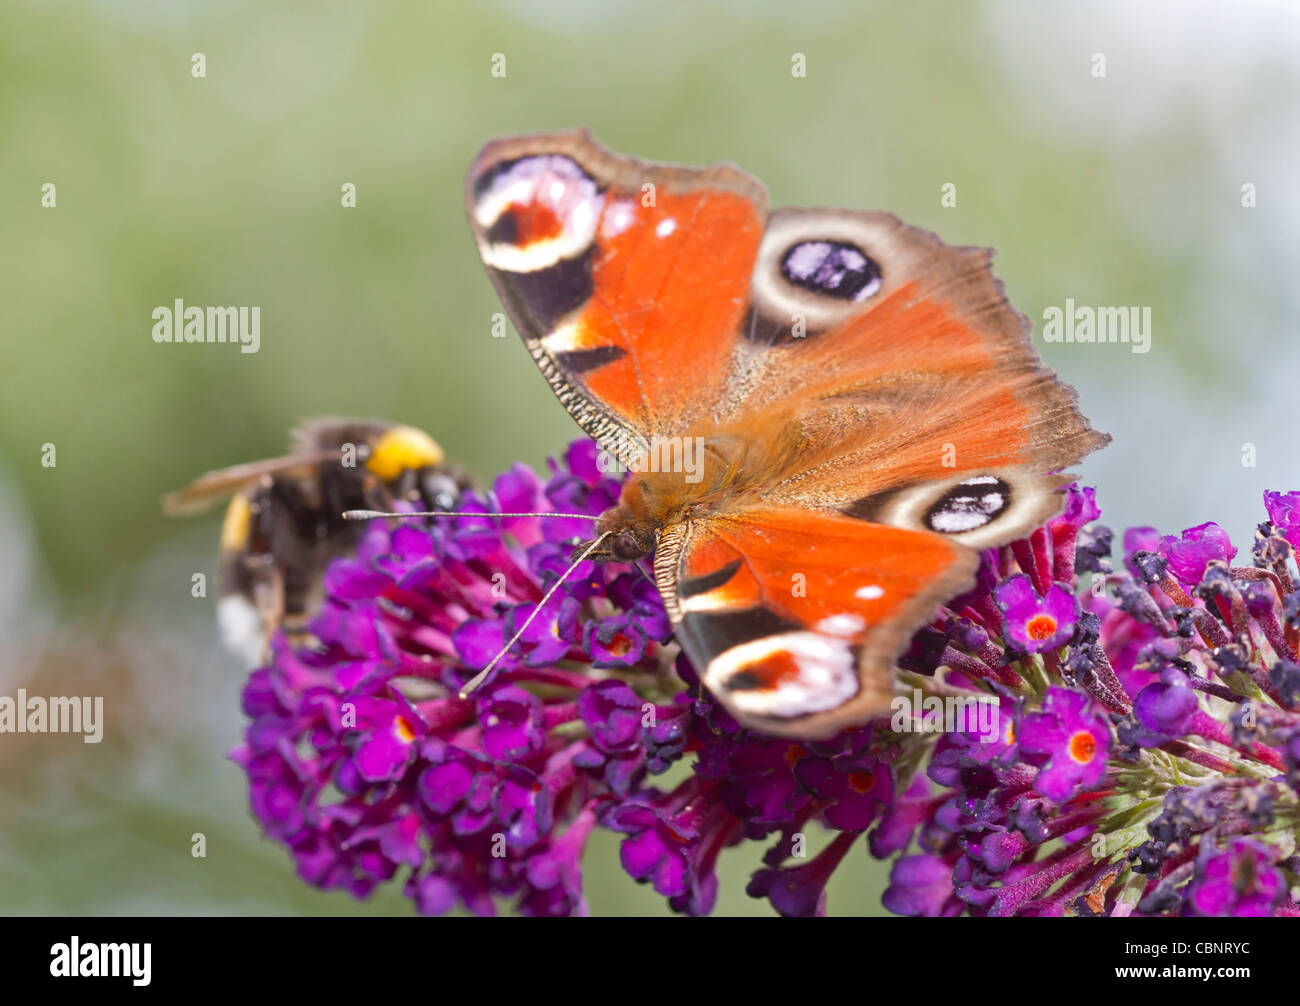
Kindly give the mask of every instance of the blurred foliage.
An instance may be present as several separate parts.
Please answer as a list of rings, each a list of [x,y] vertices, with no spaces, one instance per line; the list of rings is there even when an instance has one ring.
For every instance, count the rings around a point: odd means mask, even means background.
[[[538,466],[576,433],[515,341],[489,337],[496,302],[469,240],[461,202],[462,173],[480,144],[494,135],[585,125],[612,148],[670,161],[734,160],[767,182],[774,203],[885,207],[955,243],[994,244],[1011,299],[1033,319],[1062,302],[1152,305],[1156,331],[1150,355],[1115,347],[1045,346],[1044,357],[1080,388],[1085,411],[1117,442],[1079,470],[1099,486],[1107,520],[1178,527],[1217,518],[1247,547],[1262,487],[1297,487],[1293,424],[1281,421],[1280,395],[1294,392],[1295,147],[1295,13],[1279,5],[946,3],[447,3],[148,0],[66,4],[11,0],[0,9],[0,298],[0,476],[7,544],[3,623],[13,636],[0,677],[6,695],[24,683],[44,694],[105,693],[114,727],[98,748],[64,737],[0,738],[0,910],[16,912],[407,912],[394,891],[363,905],[303,888],[281,850],[259,839],[246,811],[240,773],[222,758],[239,737],[238,671],[217,652],[209,602],[189,598],[189,572],[213,569],[216,520],[177,524],[161,517],[157,498],[203,470],[278,452],[298,418],[324,413],[374,415],[420,424],[483,477],[518,459]],[[261,350],[152,343],[150,311],[180,297],[190,304],[261,305]],[[608,838],[587,857],[594,913],[663,913],[662,899],[622,877]],[[838,875],[830,906],[835,914],[876,913],[884,873],[861,852]],[[742,894],[757,848],[724,856],[721,913],[767,912]],[[190,859],[191,833],[208,834],[208,859]],[[1241,208],[1242,182],[1259,186],[1259,209]],[[1258,445],[1258,469],[1240,466],[1245,442]],[[957,208],[939,206],[944,182],[957,185]],[[57,468],[39,465],[44,442],[58,446]],[[41,208],[43,183],[57,185],[57,209]],[[1105,80],[1089,73],[1094,52],[1109,57]],[[344,182],[357,185],[356,209],[339,205]],[[192,53],[205,53],[207,78],[190,76]],[[489,75],[493,53],[506,54],[507,77]],[[807,78],[791,76],[793,53],[806,54]]]

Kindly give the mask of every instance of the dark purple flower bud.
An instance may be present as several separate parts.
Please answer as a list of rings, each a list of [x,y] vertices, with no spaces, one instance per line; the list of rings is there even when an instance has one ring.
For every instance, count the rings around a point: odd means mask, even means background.
[[[1243,584],[1240,591],[1248,613],[1254,618],[1260,618],[1274,613],[1276,605],[1276,596],[1271,585],[1264,581],[1254,581]]]
[[[1113,548],[1113,530],[1103,525],[1095,525],[1082,531],[1077,542],[1073,569],[1078,576],[1087,573],[1107,574],[1113,571],[1110,559]]]
[[[958,649],[967,652],[978,652],[990,642],[988,634],[984,629],[968,619],[961,617],[953,617],[947,620],[944,629],[950,643]]]
[[[1274,783],[1270,782],[1241,789],[1235,793],[1234,807],[1253,830],[1260,832],[1267,831],[1273,825],[1276,815],[1274,810],[1276,789]]]
[[[1099,616],[1091,611],[1084,611],[1079,616],[1071,641],[1071,645],[1083,647],[1097,644],[1100,638],[1101,625]]]
[[[1125,565],[1131,575],[1136,579],[1144,579],[1145,575],[1135,559],[1139,553],[1155,553],[1159,547],[1162,536],[1154,527],[1134,527],[1126,530],[1123,539],[1124,545]]]
[[[1050,802],[1042,799],[1020,798],[1009,815],[1009,823],[1025,836],[1030,843],[1037,845],[1047,840],[1048,832],[1046,825],[1046,818],[1053,810]]]
[[[1300,629],[1300,589],[1284,595],[1282,607],[1283,611],[1282,618],[1286,625],[1292,629]]]
[[[914,634],[908,648],[898,659],[898,664],[901,668],[932,677],[943,663],[943,657],[948,645],[948,637],[945,632],[932,626],[924,626]]]
[[[1167,877],[1140,900],[1137,907],[1142,914],[1151,916],[1171,913],[1181,907],[1183,900],[1172,882]],[[1155,863],[1153,868],[1141,870],[1152,875],[1159,870],[1159,863]]]
[[[1137,742],[1144,747],[1153,747],[1186,733],[1198,708],[1197,694],[1188,685],[1187,675],[1171,667],[1163,672],[1160,683],[1153,683],[1142,690],[1134,701],[1134,715],[1145,731],[1137,736]]]
[[[1269,680],[1278,691],[1283,700],[1289,707],[1294,708],[1300,703],[1300,664],[1288,659],[1284,658],[1275,663],[1269,671]]]
[[[1147,590],[1131,580],[1120,580],[1116,585],[1117,602],[1120,610],[1134,618],[1149,624],[1164,634],[1168,631],[1165,618],[1160,608]]]
[[[979,833],[970,833],[961,840],[962,846],[967,855],[977,862],[991,874],[1002,874],[1031,847],[1031,843],[1018,831],[998,827]]]
[[[1251,666],[1250,656],[1244,647],[1235,642],[1214,648],[1209,655],[1210,661],[1221,677],[1240,672],[1248,673]]]

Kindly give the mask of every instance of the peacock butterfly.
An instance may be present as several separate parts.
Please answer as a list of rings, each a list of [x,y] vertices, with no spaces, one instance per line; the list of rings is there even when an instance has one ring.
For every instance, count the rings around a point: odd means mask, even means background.
[[[632,470],[617,504],[603,515],[584,554],[601,561],[629,561],[653,554],[653,574],[681,645],[714,695],[746,726],[778,735],[820,738],[889,708],[895,659],[940,604],[972,586],[981,550],[1011,542],[1061,512],[1068,477],[1056,473],[1109,441],[1079,414],[1075,392],[1039,363],[1028,323],[1006,300],[986,249],[953,246],[886,213],[828,209],[768,209],[762,183],[731,165],[687,168],[616,155],[579,131],[497,140],[483,148],[468,173],[466,197],[472,232],[491,279],[545,379],[585,432]],[[697,466],[653,463],[691,456]]]

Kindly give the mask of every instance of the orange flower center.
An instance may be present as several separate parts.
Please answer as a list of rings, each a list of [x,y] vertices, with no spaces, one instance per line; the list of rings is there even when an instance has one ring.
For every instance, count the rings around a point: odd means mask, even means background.
[[[1026,632],[1029,638],[1036,641],[1041,641],[1049,638],[1057,631],[1057,622],[1052,616],[1045,614],[1037,614],[1026,623]]]
[[[868,793],[874,785],[874,774],[868,771],[860,771],[851,773],[848,780],[851,787],[854,791],[860,794]]]
[[[404,743],[411,743],[415,738],[415,733],[409,722],[404,718],[399,716],[395,719],[394,726],[394,731],[397,737]]]
[[[1092,761],[1096,752],[1096,742],[1092,734],[1086,731],[1080,731],[1072,736],[1069,743],[1069,752],[1071,757],[1080,764],[1086,764]]]

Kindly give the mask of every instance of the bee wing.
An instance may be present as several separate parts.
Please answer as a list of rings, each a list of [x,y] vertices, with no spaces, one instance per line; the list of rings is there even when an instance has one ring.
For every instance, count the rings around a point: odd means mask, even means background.
[[[201,512],[265,476],[287,474],[305,474],[317,465],[338,458],[335,451],[320,450],[249,462],[206,473],[187,486],[164,496],[162,502],[163,512],[170,516],[190,515]]]

